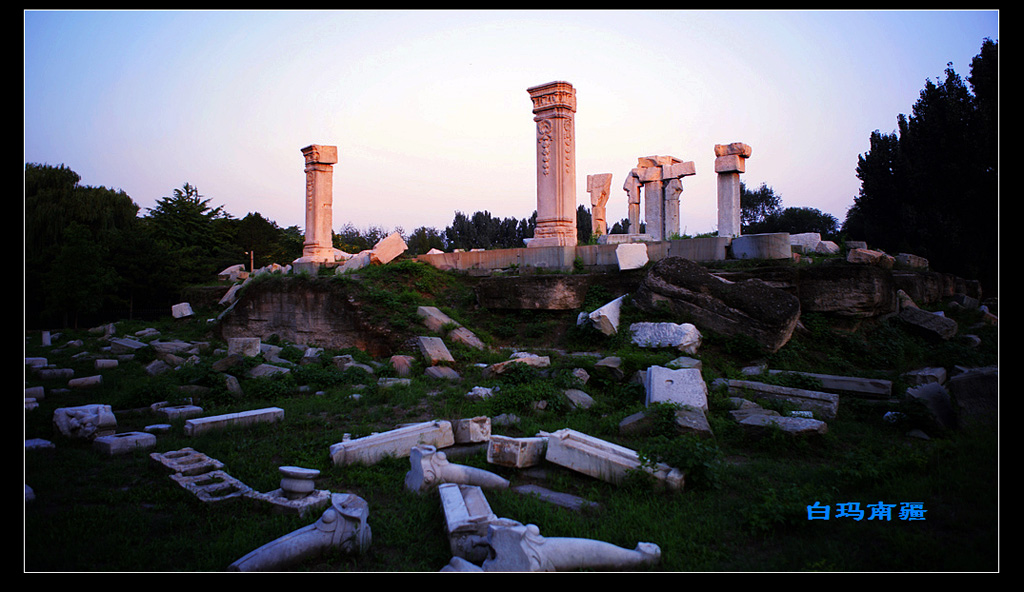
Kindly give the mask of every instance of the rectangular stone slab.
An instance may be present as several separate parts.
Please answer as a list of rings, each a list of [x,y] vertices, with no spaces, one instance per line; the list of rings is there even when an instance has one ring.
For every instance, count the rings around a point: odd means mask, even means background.
[[[195,436],[211,430],[239,426],[246,426],[264,422],[271,423],[278,421],[283,418],[284,410],[276,407],[199,418],[188,419],[184,425],[185,434],[189,436]]]

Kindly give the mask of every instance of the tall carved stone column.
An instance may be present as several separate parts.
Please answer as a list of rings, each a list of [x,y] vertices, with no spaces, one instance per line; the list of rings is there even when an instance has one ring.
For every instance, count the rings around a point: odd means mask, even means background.
[[[751,147],[739,142],[726,145],[715,145],[715,171],[717,175],[718,215],[718,237],[741,237],[741,226],[740,173],[745,172],[745,160],[751,156]]]
[[[553,246],[575,246],[577,242],[576,215],[574,115],[576,107],[575,90],[570,83],[556,81],[528,89],[533,105],[534,120],[537,125],[537,222],[533,239],[528,242],[528,247]]]
[[[301,150],[305,160],[306,186],[306,218],[302,260],[310,262],[333,262],[335,257],[332,239],[333,164],[338,162],[336,146],[310,145]]]

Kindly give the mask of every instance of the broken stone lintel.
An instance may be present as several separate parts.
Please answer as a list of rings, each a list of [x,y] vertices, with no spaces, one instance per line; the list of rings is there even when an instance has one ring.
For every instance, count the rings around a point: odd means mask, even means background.
[[[652,467],[641,462],[638,454],[633,450],[566,428],[547,435],[548,439],[545,460],[614,484],[621,484],[631,472],[641,470],[649,474],[669,489],[675,491],[682,490],[686,476],[680,471],[661,462]]]
[[[728,389],[729,395],[740,396],[750,399],[765,399],[778,401],[791,404],[802,410],[812,411],[824,420],[834,420],[838,411],[839,395],[831,393],[774,385],[752,381],[724,379],[716,379],[714,386],[724,384]]]
[[[883,379],[864,378],[778,370],[769,370],[769,374],[794,374],[809,377],[818,380],[822,383],[822,389],[828,391],[837,391],[865,396],[888,398],[892,393],[892,381]]]
[[[352,440],[347,440],[331,445],[330,454],[334,465],[341,466],[357,463],[372,465],[386,457],[402,458],[408,457],[412,448],[418,445],[425,444],[440,448],[450,447],[455,443],[452,425],[449,421],[441,420],[414,424]]]

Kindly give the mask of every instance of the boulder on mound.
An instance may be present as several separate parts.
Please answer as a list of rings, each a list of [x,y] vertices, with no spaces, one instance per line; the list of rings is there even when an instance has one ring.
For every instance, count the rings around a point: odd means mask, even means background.
[[[677,257],[667,257],[655,264],[641,282],[633,299],[637,307],[647,312],[667,311],[702,330],[708,330],[724,335],[748,335],[771,352],[776,351],[788,342],[799,320],[800,302],[796,296],[756,279],[731,282],[718,278],[693,261]]]

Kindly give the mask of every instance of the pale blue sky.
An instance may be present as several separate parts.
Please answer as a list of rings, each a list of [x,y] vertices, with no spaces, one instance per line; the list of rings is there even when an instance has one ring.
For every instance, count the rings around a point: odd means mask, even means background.
[[[787,207],[814,207],[843,220],[860,187],[854,171],[873,131],[893,132],[899,113],[909,114],[927,80],[941,81],[948,62],[964,78],[985,37],[998,41],[999,11],[482,11],[229,11],[25,12],[25,162],[68,166],[82,176],[81,184],[123,189],[144,211],[187,182],[238,219],[255,211],[283,226],[304,225],[304,164],[300,149],[314,143],[338,146],[339,162],[334,168],[334,229],[344,225],[445,229],[456,212],[490,211],[494,216],[525,218],[536,208],[535,129],[527,87],[559,79],[576,87],[577,202],[590,207],[586,174],[613,173],[609,221],[626,217],[625,177],[641,155],[670,155],[696,164],[697,176],[685,178],[681,204],[681,230],[692,235],[717,229],[713,145],[741,141],[753,147],[743,179],[751,188],[767,182]]]

